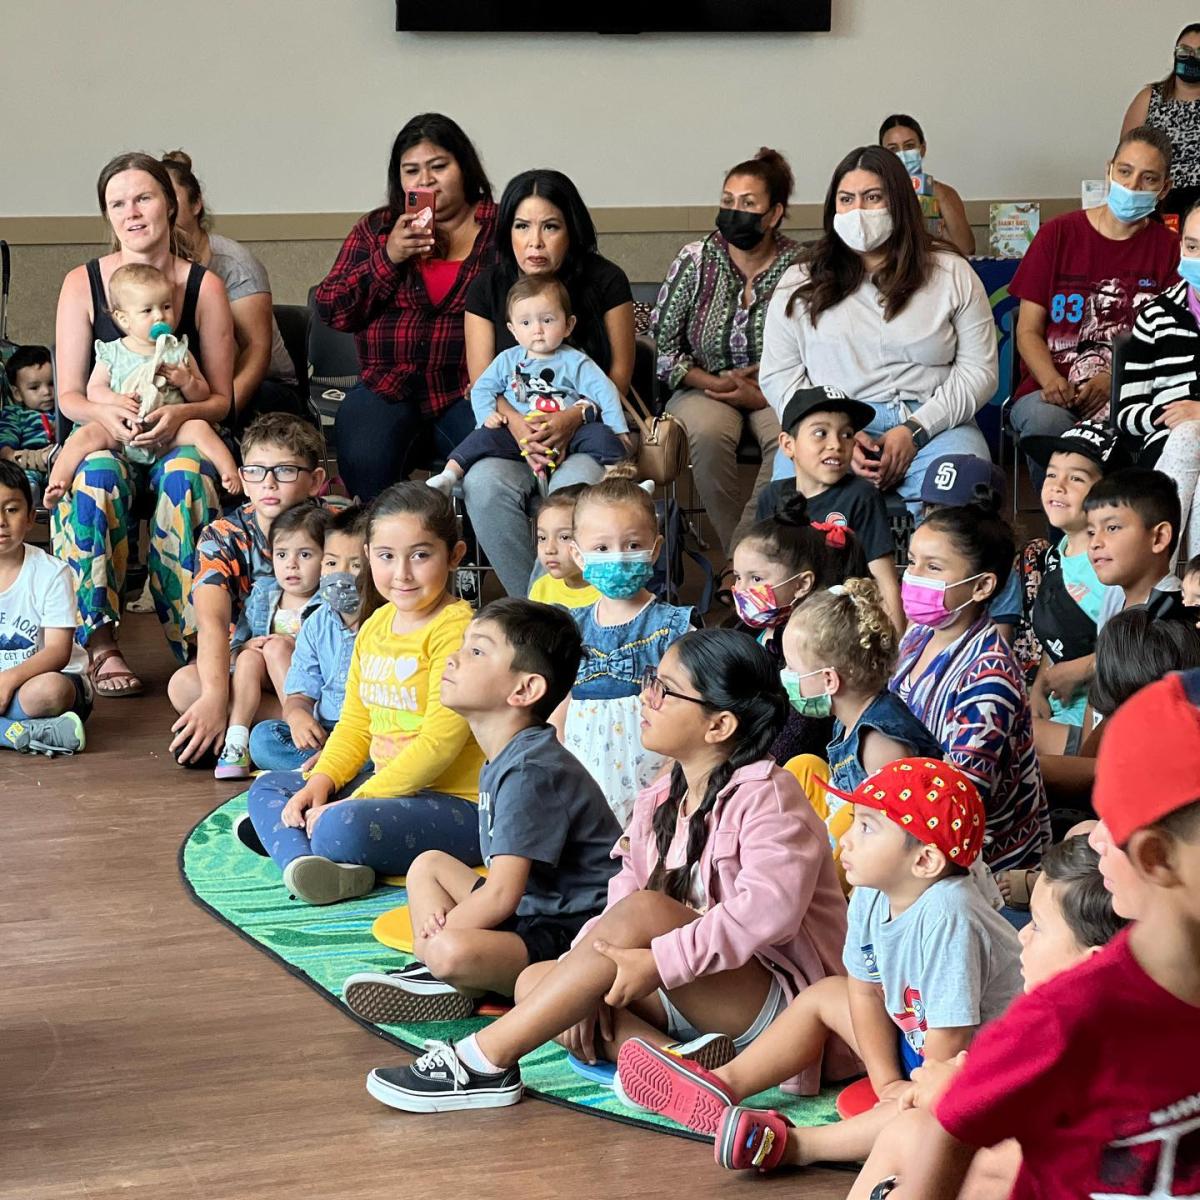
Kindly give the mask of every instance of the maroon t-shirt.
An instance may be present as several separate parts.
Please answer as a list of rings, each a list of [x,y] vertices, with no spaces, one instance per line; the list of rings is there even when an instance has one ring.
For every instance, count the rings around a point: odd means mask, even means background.
[[[1176,270],[1180,253],[1178,237],[1159,222],[1150,220],[1136,235],[1124,241],[1111,240],[1095,230],[1084,209],[1056,217],[1043,226],[1026,252],[1008,289],[1012,296],[1038,304],[1047,310],[1046,340],[1059,373],[1077,386],[1111,366],[1111,343],[1116,334],[1131,329],[1137,308],[1177,280]],[[1020,396],[1037,389],[1037,383],[1022,363],[1022,379],[1016,394]]]
[[[963,1068],[935,1106],[935,1117],[950,1135],[969,1146],[986,1147],[1016,1137],[1024,1159],[1010,1200],[1078,1200],[1082,1197],[1188,1197],[1200,1195],[1200,1011],[1162,988],[1144,972],[1130,951],[1126,930],[1099,954],[1017,999],[1003,1016],[983,1028],[970,1047]]]

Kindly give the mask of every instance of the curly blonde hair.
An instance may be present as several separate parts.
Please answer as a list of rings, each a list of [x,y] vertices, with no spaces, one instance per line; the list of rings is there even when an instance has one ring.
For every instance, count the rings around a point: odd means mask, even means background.
[[[811,595],[795,611],[789,623],[789,631],[800,640],[812,662],[834,668],[847,686],[857,691],[876,692],[886,685],[897,660],[899,637],[882,603],[880,591],[872,579],[850,578],[843,585]]]

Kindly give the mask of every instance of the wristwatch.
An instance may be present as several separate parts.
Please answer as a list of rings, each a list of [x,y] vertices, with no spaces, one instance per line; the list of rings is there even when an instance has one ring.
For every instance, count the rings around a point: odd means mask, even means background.
[[[930,435],[926,429],[914,418],[910,418],[903,422],[903,427],[907,429],[911,433],[915,449],[919,451],[925,447],[930,440]]]

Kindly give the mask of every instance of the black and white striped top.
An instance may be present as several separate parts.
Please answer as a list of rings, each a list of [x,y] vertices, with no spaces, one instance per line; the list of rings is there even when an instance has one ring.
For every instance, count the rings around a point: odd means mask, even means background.
[[[1154,466],[1171,430],[1155,423],[1166,405],[1176,400],[1200,397],[1200,329],[1188,306],[1187,282],[1179,282],[1145,304],[1138,312],[1128,347],[1117,403],[1116,424],[1143,466]]]

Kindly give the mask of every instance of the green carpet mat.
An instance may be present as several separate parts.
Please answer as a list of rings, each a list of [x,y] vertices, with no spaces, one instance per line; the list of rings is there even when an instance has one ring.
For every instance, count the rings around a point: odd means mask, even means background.
[[[365,898],[317,908],[290,899],[272,862],[247,850],[232,833],[233,824],[246,809],[244,794],[217,808],[194,827],[180,850],[180,871],[194,899],[214,916],[261,949],[367,1029],[409,1051],[419,1051],[426,1037],[457,1040],[488,1023],[485,1019],[403,1026],[378,1026],[357,1018],[341,1001],[341,981],[358,971],[394,969],[409,960],[374,940],[370,930],[376,917],[405,901],[404,889],[382,885]],[[551,1042],[520,1060],[527,1093],[562,1105],[576,1106],[614,1120],[700,1140],[706,1140],[654,1114],[634,1112],[622,1105],[609,1089],[581,1077],[571,1069],[561,1048]],[[774,1089],[754,1099],[754,1105],[784,1111],[798,1127],[825,1124],[836,1120],[835,1100],[838,1089],[826,1089],[820,1096],[801,1100]],[[380,1054],[382,1066],[389,1056]]]

